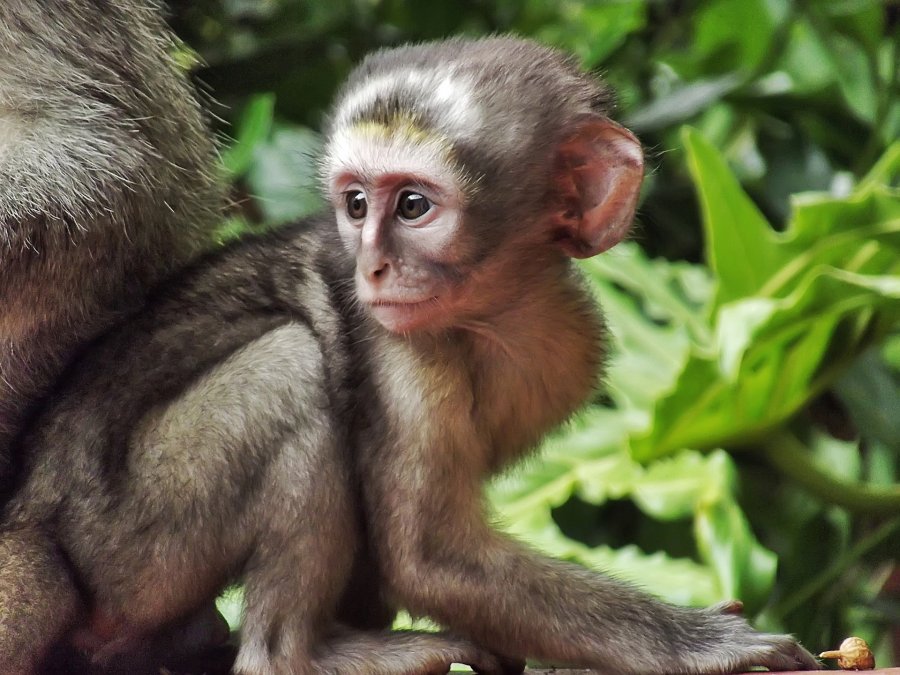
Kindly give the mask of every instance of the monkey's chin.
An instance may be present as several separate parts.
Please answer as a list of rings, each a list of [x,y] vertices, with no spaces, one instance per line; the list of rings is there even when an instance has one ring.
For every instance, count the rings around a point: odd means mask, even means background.
[[[417,302],[374,302],[369,305],[369,310],[376,321],[388,331],[394,333],[403,334],[435,328],[439,324],[442,313],[436,297]]]

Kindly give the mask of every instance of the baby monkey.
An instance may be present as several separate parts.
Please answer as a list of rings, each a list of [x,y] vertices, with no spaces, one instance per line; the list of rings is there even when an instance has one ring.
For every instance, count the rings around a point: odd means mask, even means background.
[[[489,527],[481,496],[482,480],[527,453],[592,395],[604,357],[604,322],[570,260],[599,254],[621,240],[632,221],[643,171],[641,147],[632,134],[609,119],[609,93],[562,53],[513,37],[441,42],[377,52],[358,66],[341,92],[330,119],[322,173],[334,215],[252,238],[206,257],[158,290],[146,311],[101,338],[69,374],[64,387],[21,441],[28,476],[2,518],[0,550],[16,550],[15,565],[0,568],[0,672],[39,672],[47,652],[60,641],[77,644],[101,664],[115,664],[206,603],[231,581],[244,580],[246,605],[235,672],[245,675],[435,673],[457,660],[490,674],[519,671],[524,657],[602,668],[607,673],[722,673],[764,666],[774,670],[816,669],[816,660],[788,636],[758,633],[726,606],[698,610],[667,605],[621,582],[566,562],[541,557]],[[432,635],[387,631],[396,608],[432,618],[451,632]]]

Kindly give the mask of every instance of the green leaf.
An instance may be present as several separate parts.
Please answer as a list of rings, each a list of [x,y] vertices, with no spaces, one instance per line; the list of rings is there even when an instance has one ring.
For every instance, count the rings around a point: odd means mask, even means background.
[[[846,365],[900,319],[900,278],[886,275],[873,278],[824,267],[813,269],[792,295],[780,300],[751,299],[729,305],[720,312],[718,329],[720,361],[716,364],[704,357],[693,357],[682,372],[674,390],[657,405],[651,434],[631,441],[636,457],[643,459],[665,455],[684,447],[708,448],[723,445],[746,444],[786,420],[822,390]],[[750,302],[758,315],[751,324],[743,307]]]
[[[239,215],[227,218],[219,225],[214,234],[214,241],[219,244],[224,244],[240,237],[244,234],[252,229],[252,225],[244,218]]]
[[[694,40],[694,48],[698,54],[711,61],[711,66],[716,69],[733,69],[742,68],[751,69],[765,58],[779,20],[785,14],[786,8],[784,0],[717,0],[706,3],[697,16]]]
[[[857,43],[842,36],[829,36],[829,41],[832,51],[832,61],[846,105],[862,120],[871,123],[875,123],[878,104],[878,90],[869,67],[869,61],[864,48]]]
[[[321,211],[323,206],[318,186],[317,159],[321,154],[321,136],[309,129],[297,126],[276,125],[269,139],[255,147],[253,161],[247,173],[247,181],[252,191],[258,198],[266,221],[273,223],[287,222]]]
[[[707,606],[725,599],[714,572],[707,567],[687,559],[672,558],[661,553],[646,554],[633,545],[614,550],[608,547],[579,548],[575,559],[593,569],[598,569],[615,577],[632,583],[649,592],[671,603],[694,606]]]
[[[641,477],[634,482],[633,499],[642,511],[659,520],[675,520],[693,516],[712,482],[709,470],[710,464],[707,458],[696,452],[682,452],[672,457],[664,458],[649,465]]]
[[[695,115],[709,108],[718,101],[744,84],[745,76],[739,74],[731,73],[720,77],[696,80],[652,101],[626,118],[625,124],[636,131],[643,132],[656,130],[687,121]]]
[[[714,569],[722,592],[726,598],[741,599],[745,604],[748,614],[755,614],[765,603],[774,584],[777,565],[777,557],[760,544],[752,533],[749,522],[733,498],[733,486],[735,482],[735,467],[730,457],[722,451],[718,451],[709,456],[707,468],[707,498],[700,504],[695,521],[695,533],[702,558]]]
[[[706,242],[707,262],[719,281],[715,306],[755,293],[785,261],[774,245],[778,237],[762,214],[745,193],[721,156],[696,130],[685,128],[682,132],[682,138],[688,152],[688,164],[698,190],[703,217]]]
[[[724,598],[740,599],[744,602],[747,613],[751,615],[757,613],[766,602],[774,584],[777,567],[777,557],[758,543],[751,533],[748,521],[735,503],[730,501],[711,504],[700,510],[696,522],[695,535],[704,558],[712,566]]]
[[[613,348],[613,357],[607,372],[606,389],[620,408],[646,411],[661,393],[668,390],[687,359],[691,343],[699,345],[711,343],[712,337],[706,315],[712,291],[711,279],[704,269],[686,264],[663,261],[650,261],[637,245],[625,242],[607,254],[584,260],[581,266],[590,280],[610,326]]]
[[[883,0],[853,0],[852,1],[821,3],[813,6],[815,10],[823,12],[828,18],[833,30],[851,37],[864,46],[871,53],[875,53],[884,35],[884,28],[885,16]]]
[[[860,182],[859,189],[866,191],[876,189],[882,184],[888,185],[895,184],[897,179],[900,174],[900,141],[896,141],[889,147],[884,154],[872,167],[866,175]]]
[[[835,384],[835,392],[849,409],[858,425],[863,437],[879,441],[900,456],[900,388],[888,370],[887,365],[876,350],[870,350],[859,359]]]
[[[559,8],[560,15],[553,21],[548,22],[535,33],[535,37],[544,42],[557,45],[575,53],[586,67],[593,67],[599,64],[623,44],[629,35],[642,28],[646,22],[646,0],[616,0],[615,2],[595,3],[560,3]]]
[[[636,457],[644,460],[669,454],[685,447],[710,448],[751,442],[791,417],[821,391],[868,346],[889,334],[900,319],[900,203],[893,189],[869,179],[845,199],[813,194],[794,199],[794,217],[782,235],[774,232],[744,194],[715,150],[694,132],[686,131],[684,137],[703,206],[711,265],[719,277],[713,345],[692,345],[691,353],[670,392],[656,404],[651,431],[630,441]],[[894,149],[877,169],[882,176],[894,172]]]
[[[889,337],[884,346],[883,355],[886,363],[890,365],[896,374],[900,374],[900,334],[896,334],[890,337]]]
[[[824,90],[837,80],[828,46],[805,18],[797,19],[790,28],[784,48],[785,52],[780,60],[779,65],[789,77],[792,84],[791,90],[800,95],[808,95]]]
[[[581,261],[581,267],[595,283],[603,284],[603,289],[599,292],[601,304],[609,296],[606,284],[613,283],[634,298],[640,299],[642,312],[653,320],[670,321],[686,328],[693,341],[702,344],[711,340],[707,315],[713,289],[713,282],[706,270],[699,266],[663,260],[650,260],[637,244],[628,242],[619,245],[608,253]]]
[[[239,630],[241,624],[243,604],[243,591],[242,587],[237,586],[226,589],[217,599],[216,604],[218,610],[226,620],[231,630],[235,631]]]
[[[647,555],[634,546],[615,549],[605,546],[591,548],[564,535],[553,521],[549,510],[534,508],[519,512],[525,518],[515,519],[504,509],[500,507],[501,527],[527,544],[555,557],[576,561],[586,566],[639,585],[646,590],[671,602],[690,605],[708,605],[723,599],[712,571],[691,560],[675,559],[660,553]]]
[[[236,126],[237,131],[235,141],[222,152],[221,162],[228,178],[233,181],[244,175],[251,165],[256,148],[267,139],[272,129],[274,114],[275,98],[274,94],[259,94],[252,97],[247,104]]]
[[[549,513],[552,508],[559,506],[577,492],[592,503],[599,504],[610,498],[619,498],[628,493],[634,480],[644,470],[628,454],[625,443],[626,436],[645,420],[602,408],[597,408],[589,411],[572,427],[553,437],[545,443],[540,461],[528,464],[496,480],[491,487],[492,502],[501,509],[505,516],[519,521],[538,511]]]

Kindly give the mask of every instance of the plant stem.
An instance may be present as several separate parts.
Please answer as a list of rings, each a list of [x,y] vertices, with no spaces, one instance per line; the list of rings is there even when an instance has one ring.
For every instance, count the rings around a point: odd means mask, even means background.
[[[851,565],[868,552],[900,530],[900,517],[896,517],[887,521],[856,543],[820,574],[813,578],[798,590],[782,600],[768,613],[772,618],[779,620],[788,615],[825,589],[831,583],[845,572]]]
[[[900,485],[884,486],[874,486],[852,481],[844,480],[822,470],[814,463],[811,454],[802,442],[788,430],[781,429],[768,436],[762,449],[764,455],[770,464],[793,481],[826,503],[840,506],[854,513],[873,514],[900,514]]]

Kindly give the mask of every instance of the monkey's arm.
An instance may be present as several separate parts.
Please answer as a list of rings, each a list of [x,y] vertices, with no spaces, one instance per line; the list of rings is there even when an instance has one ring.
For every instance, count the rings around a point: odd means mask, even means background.
[[[817,661],[790,637],[757,633],[743,619],[728,612],[726,606],[703,609],[680,608],[664,603],[624,583],[573,564],[538,556],[522,545],[492,530],[482,516],[477,488],[423,481],[418,489],[394,486],[386,501],[392,514],[384,520],[388,581],[404,606],[414,613],[431,616],[454,631],[470,637],[497,653],[604,668],[604,672],[627,673],[665,672],[670,673],[737,672],[761,665],[773,670],[817,669]]]

